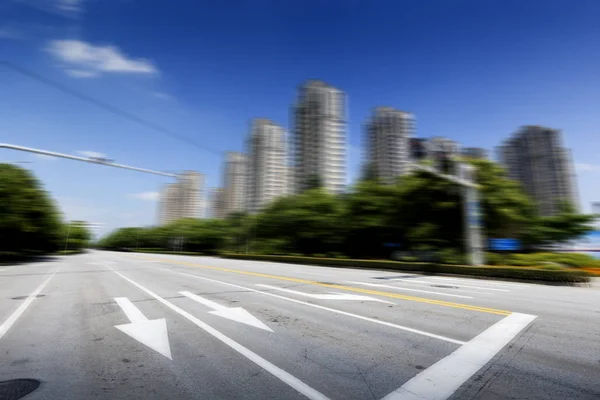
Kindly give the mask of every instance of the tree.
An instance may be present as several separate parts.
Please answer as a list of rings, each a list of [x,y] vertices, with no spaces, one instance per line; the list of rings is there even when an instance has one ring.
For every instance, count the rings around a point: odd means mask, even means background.
[[[589,215],[577,213],[574,207],[569,202],[565,202],[560,205],[560,212],[552,216],[537,217],[532,220],[525,236],[526,245],[533,248],[556,245],[560,245],[581,238],[595,229],[593,223],[597,216],[589,213]]]
[[[322,187],[322,180],[320,176],[316,174],[314,174],[309,177],[306,182],[306,190],[316,189]]]
[[[90,231],[87,227],[87,223],[83,221],[72,221],[63,227],[63,233],[66,241],[65,248],[72,250],[80,250],[88,246],[92,236]]]
[[[345,205],[343,221],[345,221],[345,235],[346,239],[344,248],[346,253],[354,257],[379,257],[388,255],[389,249],[384,248],[385,242],[398,242],[399,238],[394,235],[393,231],[398,229],[392,228],[391,219],[394,212],[394,205],[398,196],[398,188],[390,185],[382,185],[373,180],[364,180],[357,183],[353,190],[344,200]]]
[[[25,255],[43,254],[55,251],[59,249],[62,229],[59,212],[54,203],[36,178],[28,170],[9,164],[0,164],[0,238],[0,257]]]

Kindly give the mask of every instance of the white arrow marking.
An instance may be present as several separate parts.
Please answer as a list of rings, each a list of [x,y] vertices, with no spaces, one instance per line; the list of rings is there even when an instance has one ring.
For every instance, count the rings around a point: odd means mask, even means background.
[[[272,330],[257,318],[241,307],[237,307],[229,308],[218,304],[212,301],[187,291],[181,291],[179,293],[195,301],[213,309],[209,313],[228,319],[255,327],[261,329],[273,332]]]
[[[127,324],[117,325],[114,327],[168,358],[172,359],[167,330],[166,320],[163,317],[162,319],[150,320],[144,316],[140,310],[127,298],[122,297],[114,299],[131,322]]]
[[[301,292],[296,291],[264,284],[256,284],[259,286],[267,288],[281,291],[294,294],[322,300],[351,300],[374,301],[381,302],[391,304],[395,303],[375,298],[369,296],[349,294],[342,293],[326,294],[317,294]]]

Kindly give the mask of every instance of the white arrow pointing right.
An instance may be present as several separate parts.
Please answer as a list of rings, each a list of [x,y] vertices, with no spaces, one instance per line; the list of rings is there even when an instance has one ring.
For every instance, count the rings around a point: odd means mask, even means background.
[[[212,301],[187,291],[181,291],[179,293],[189,298],[213,309],[210,313],[218,316],[255,327],[261,329],[273,332],[272,330],[261,321],[244,309],[240,307],[229,308],[218,304]]]
[[[144,316],[142,312],[128,299],[124,297],[115,298],[115,300],[131,322],[127,324],[117,325],[115,327],[136,340],[156,351],[168,358],[172,359],[170,347],[168,338],[166,320],[162,319],[150,320]]]

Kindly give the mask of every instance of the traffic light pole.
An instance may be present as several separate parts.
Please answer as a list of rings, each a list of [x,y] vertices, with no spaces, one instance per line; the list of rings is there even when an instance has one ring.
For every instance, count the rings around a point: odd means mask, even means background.
[[[21,151],[50,156],[97,164],[124,169],[134,170],[135,171],[170,177],[176,177],[179,175],[164,172],[130,166],[127,165],[117,164],[111,161],[100,158],[86,157],[81,157],[60,153],[14,145],[4,143],[0,143],[0,148],[4,148],[14,150]]]
[[[479,200],[478,187],[475,182],[475,168],[467,163],[461,162],[457,162],[457,176],[449,175],[440,173],[434,168],[430,166],[417,164],[411,164],[413,168],[428,172],[440,178],[459,184],[461,187],[461,195],[463,202],[464,230],[465,252],[468,256],[470,265],[478,266],[484,264],[484,257],[483,238]]]

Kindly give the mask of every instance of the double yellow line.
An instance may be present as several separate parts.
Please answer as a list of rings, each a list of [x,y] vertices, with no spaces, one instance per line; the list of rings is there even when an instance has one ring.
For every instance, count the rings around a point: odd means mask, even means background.
[[[266,278],[325,287],[386,297],[391,298],[411,301],[436,305],[500,315],[504,316],[511,315],[510,311],[496,309],[432,299],[405,295],[368,289],[359,288],[342,285],[324,283],[310,280],[246,271],[228,268],[209,266],[193,263],[160,258],[141,256],[133,256],[133,258],[145,259],[151,261],[159,261],[169,263],[215,270],[226,272],[248,275]]]

